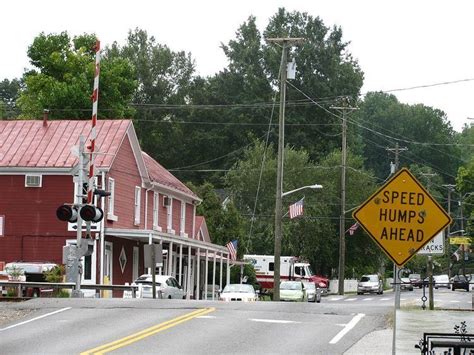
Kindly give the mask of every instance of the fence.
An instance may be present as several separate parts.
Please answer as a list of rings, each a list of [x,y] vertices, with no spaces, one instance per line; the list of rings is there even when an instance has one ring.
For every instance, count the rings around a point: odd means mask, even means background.
[[[61,283],[39,282],[35,282],[13,281],[4,282],[0,281],[0,288],[5,287],[10,288],[12,287],[17,289],[17,295],[22,296],[28,290],[32,290],[31,297],[40,296],[41,292],[50,292],[53,290],[68,289],[73,290],[77,289],[75,283]],[[137,285],[111,285],[89,284],[83,284],[80,286],[82,290],[91,289],[98,291],[103,290],[108,290],[129,291],[131,294],[131,298],[136,298],[138,287]]]

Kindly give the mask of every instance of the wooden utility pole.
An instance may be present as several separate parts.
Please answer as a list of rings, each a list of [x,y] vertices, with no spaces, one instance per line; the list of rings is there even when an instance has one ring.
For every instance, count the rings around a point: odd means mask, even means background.
[[[338,295],[344,295],[345,264],[345,213],[346,187],[346,168],[347,146],[347,129],[346,112],[352,110],[356,110],[357,108],[347,106],[347,98],[344,98],[343,105],[340,107],[330,107],[342,111],[342,132],[341,155],[341,204],[339,230],[339,254],[338,277]]]
[[[280,100],[279,123],[278,155],[277,174],[276,199],[275,207],[274,264],[274,277],[273,300],[278,302],[280,299],[280,263],[281,251],[282,229],[282,204],[283,182],[283,170],[284,134],[285,105],[286,97],[287,62],[287,51],[290,46],[303,42],[304,38],[266,38],[267,42],[281,45],[282,49],[282,54],[280,68]]]

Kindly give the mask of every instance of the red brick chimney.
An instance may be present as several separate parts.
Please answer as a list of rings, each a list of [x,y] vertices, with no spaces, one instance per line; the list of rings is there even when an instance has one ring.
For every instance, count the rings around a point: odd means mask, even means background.
[[[43,112],[43,127],[47,127],[48,117],[49,111],[48,109],[44,109]]]

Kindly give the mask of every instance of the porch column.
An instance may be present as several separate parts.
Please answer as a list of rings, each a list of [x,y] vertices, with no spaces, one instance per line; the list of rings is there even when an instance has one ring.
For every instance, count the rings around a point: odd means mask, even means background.
[[[191,295],[192,290],[191,289],[191,272],[192,268],[191,251],[191,247],[192,246],[188,245],[188,258],[187,277],[187,284],[186,299],[189,300]]]
[[[227,260],[226,258],[227,263],[226,276],[226,284],[230,284],[230,261],[229,254],[227,254]]]
[[[149,233],[149,238],[148,243],[149,245],[153,244],[153,240],[152,233]],[[151,274],[152,272],[152,268],[148,268],[148,272],[146,273]]]
[[[200,298],[200,248],[197,249],[196,258],[197,265],[196,268],[196,285],[197,283],[196,290],[196,297],[195,297],[198,301]]]
[[[208,255],[208,249],[206,249],[205,260],[205,280],[204,295],[204,299],[207,300],[207,296],[208,274],[208,264],[209,260]]]
[[[183,250],[183,246],[184,245],[180,244],[179,262],[179,273],[178,282],[182,287],[182,262]]]
[[[173,276],[172,271],[172,262],[173,246],[173,242],[169,242],[168,257],[168,268],[167,273],[168,275]]]
[[[163,262],[162,264],[163,266],[160,266],[159,269],[159,275],[163,275],[163,269],[164,267]],[[162,247],[163,245],[163,241],[161,240],[160,239],[159,243]]]
[[[216,251],[214,251],[213,254],[213,269],[212,286],[212,299],[214,302],[215,298],[215,289],[216,271]]]
[[[221,252],[220,255],[220,274],[219,272],[220,276],[219,285],[219,290],[221,290],[223,289],[222,285],[223,275],[223,252]]]

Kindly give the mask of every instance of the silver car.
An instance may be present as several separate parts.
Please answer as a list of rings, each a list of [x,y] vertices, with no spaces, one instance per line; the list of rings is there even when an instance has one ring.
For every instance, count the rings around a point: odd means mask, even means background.
[[[156,297],[166,299],[185,299],[186,295],[182,287],[178,283],[174,277],[165,275],[155,275],[155,283]],[[153,298],[152,281],[152,275],[148,274],[144,274],[139,277],[135,280],[134,284],[139,285],[138,297],[145,298]]]
[[[357,294],[360,295],[364,293],[372,293],[383,294],[383,283],[381,278],[376,274],[372,274],[374,275],[363,275],[359,281],[358,283],[357,290]]]
[[[321,301],[321,290],[315,286],[314,282],[309,282],[303,281],[304,288],[306,292],[308,302],[315,302],[320,303]]]

